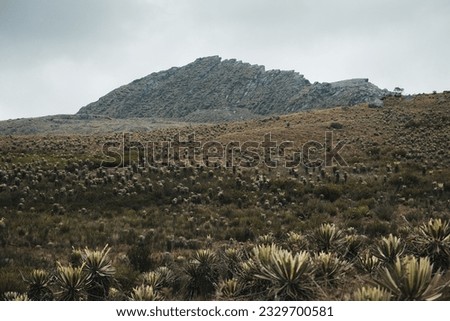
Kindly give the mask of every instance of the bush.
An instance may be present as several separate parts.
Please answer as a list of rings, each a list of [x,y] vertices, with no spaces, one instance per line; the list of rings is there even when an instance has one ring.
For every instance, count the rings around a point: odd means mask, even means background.
[[[333,122],[330,124],[330,128],[334,129],[338,129],[338,130],[343,128],[344,127],[343,124],[342,124],[338,122]]]
[[[314,192],[318,197],[322,197],[322,194],[325,200],[330,200],[328,201],[334,202],[339,199],[342,194],[342,187],[338,185],[334,184],[326,184],[320,186],[316,188]]]
[[[391,205],[387,204],[383,204],[376,206],[373,211],[376,217],[384,221],[391,221],[393,217],[395,208]]]
[[[369,221],[365,222],[365,224],[360,227],[361,231],[360,232],[364,234],[370,238],[377,237],[391,233],[395,227],[394,223],[388,222],[383,222],[376,219],[372,219]]]
[[[344,218],[349,219],[361,219],[367,216],[369,212],[369,208],[365,205],[360,205],[362,206],[348,208],[343,214]]]
[[[137,270],[141,272],[150,271],[153,267],[153,262],[151,258],[150,248],[147,244],[143,243],[138,243],[133,246],[128,250],[127,255],[132,266]]]
[[[0,268],[0,296],[2,293],[11,292],[15,292],[24,293],[27,291],[27,287],[23,283],[23,281],[18,273],[16,269],[12,270],[4,268]]]

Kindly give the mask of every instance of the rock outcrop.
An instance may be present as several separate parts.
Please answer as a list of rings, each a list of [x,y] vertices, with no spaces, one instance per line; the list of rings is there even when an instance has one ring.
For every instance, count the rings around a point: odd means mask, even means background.
[[[386,90],[382,90],[365,79],[354,79],[328,83],[311,83],[302,75],[294,71],[266,70],[264,66],[247,64],[234,59],[224,60],[217,56],[198,59],[184,67],[174,67],[168,70],[154,73],[116,89],[92,103],[80,109],[78,115],[101,115],[116,118],[156,117],[181,121],[200,122],[221,121],[247,119],[265,115],[285,114],[309,109],[342,106],[350,106],[362,103],[379,104],[381,98],[390,93]]]

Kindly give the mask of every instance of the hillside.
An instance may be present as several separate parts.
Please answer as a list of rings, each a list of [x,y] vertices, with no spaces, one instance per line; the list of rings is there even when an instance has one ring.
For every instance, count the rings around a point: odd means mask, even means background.
[[[264,66],[247,64],[234,59],[224,60],[217,56],[198,59],[183,67],[175,67],[168,70],[154,73],[116,89],[92,103],[80,109],[78,115],[101,115],[118,118],[155,117],[193,122],[210,122],[249,119],[264,115],[286,114],[304,110],[342,106],[350,106],[362,103],[381,104],[380,98],[390,93],[386,90],[381,90],[366,79],[354,79],[328,83],[311,83],[300,74],[294,71],[266,70]]]
[[[100,134],[119,132],[149,131],[160,128],[186,126],[186,123],[154,118],[138,118],[118,119],[105,116],[77,115],[54,115],[34,118],[24,118],[0,121],[0,135],[88,135],[102,133]]]
[[[450,92],[439,94],[385,98],[383,108],[368,108],[367,104],[310,111],[238,122],[193,125],[137,131],[124,137],[121,133],[97,133],[93,135],[0,135],[0,298],[10,300],[30,298],[34,300],[155,300],[401,300],[450,299],[450,185],[450,156],[448,146],[450,127]],[[345,162],[320,165],[314,161],[287,167],[285,161],[292,159],[292,153],[301,153],[306,143],[315,141],[311,161],[323,158],[326,131],[332,133],[331,149],[344,142],[340,155]],[[104,272],[95,287],[80,279],[79,290],[74,294],[64,281],[65,273],[76,271],[91,257],[102,258]],[[181,160],[188,164],[190,151],[176,155],[174,144],[178,136],[184,143],[192,133],[199,145],[195,166],[182,166]],[[292,149],[273,149],[274,168],[264,165],[264,151],[260,144],[269,132],[273,143],[292,142]],[[419,272],[413,268],[419,264],[426,271],[412,280],[430,286],[427,293],[416,290],[415,284],[405,285],[405,274]],[[277,292],[281,285],[290,284],[289,275],[298,276],[295,286],[307,286],[306,290]],[[253,141],[260,163],[249,166],[251,159],[242,146]],[[279,265],[290,274],[264,277],[263,273]],[[304,274],[292,269],[292,261],[304,265],[308,272]],[[225,156],[204,149],[206,144],[223,151]],[[394,261],[402,271],[391,276]],[[37,291],[31,286],[43,280],[45,284]],[[169,165],[161,161],[164,156],[171,155]],[[386,284],[386,280],[395,283],[400,290]],[[171,143],[173,149],[165,152],[164,147]]]

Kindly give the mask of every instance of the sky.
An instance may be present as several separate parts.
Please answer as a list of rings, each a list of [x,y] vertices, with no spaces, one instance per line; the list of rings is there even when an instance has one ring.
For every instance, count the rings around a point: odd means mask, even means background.
[[[185,65],[200,57],[218,55],[225,59],[235,58],[249,63],[263,65],[268,69],[296,70],[312,82],[329,82],[352,78],[365,78],[380,87],[392,90],[396,87],[404,88],[408,94],[450,90],[450,0],[328,0],[73,0],[0,0],[0,120],[59,114],[72,114],[116,88],[154,72]]]

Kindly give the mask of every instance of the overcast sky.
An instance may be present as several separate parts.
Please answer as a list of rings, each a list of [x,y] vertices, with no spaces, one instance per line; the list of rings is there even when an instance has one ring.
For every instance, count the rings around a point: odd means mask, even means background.
[[[200,57],[218,55],[225,59],[235,58],[249,63],[265,65],[267,69],[297,70],[312,82],[328,82],[351,78],[364,77],[380,87],[392,90],[396,85],[405,88],[406,94],[450,90],[450,0],[367,0],[307,0],[125,0],[0,0],[0,119],[5,119],[77,112],[79,108],[97,99],[117,87],[154,72],[189,63]]]

